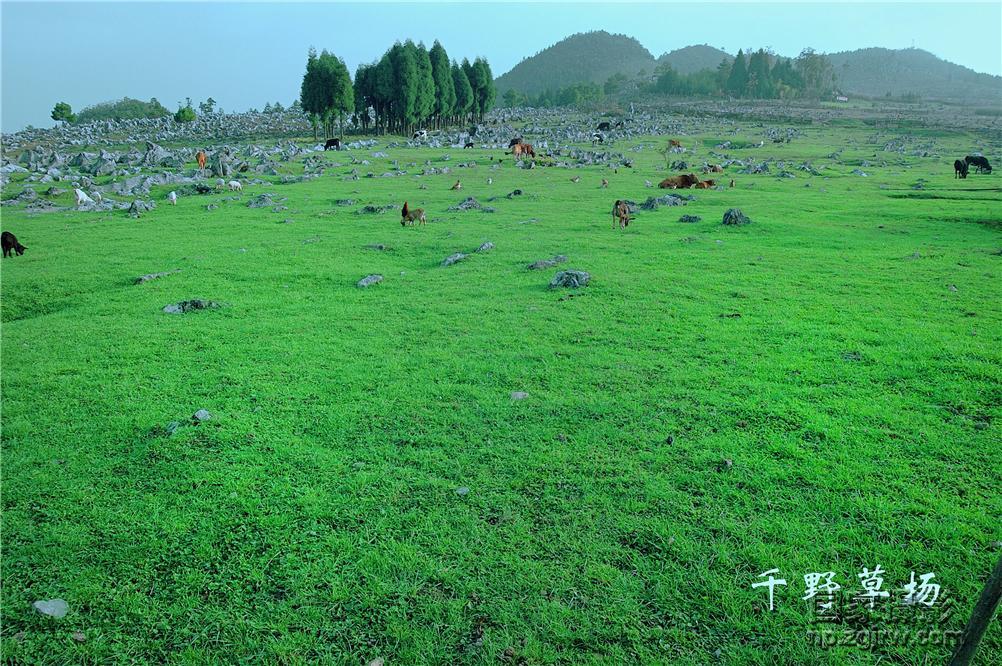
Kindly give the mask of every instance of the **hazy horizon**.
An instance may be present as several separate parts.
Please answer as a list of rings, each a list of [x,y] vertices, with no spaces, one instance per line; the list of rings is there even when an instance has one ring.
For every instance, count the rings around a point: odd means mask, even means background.
[[[633,36],[655,56],[693,44],[708,44],[733,54],[740,48],[767,47],[784,56],[794,56],[807,46],[828,53],[871,47],[918,48],[978,72],[1002,75],[1002,3],[931,4],[919,3],[819,3],[797,4],[705,3],[401,4],[380,3],[298,4],[250,3],[50,3],[4,2],[0,5],[2,28],[2,131],[14,132],[30,124],[41,127],[54,125],[49,116],[54,103],[65,100],[77,111],[94,104],[126,96],[146,100],[155,97],[171,109],[188,96],[196,103],[212,96],[226,111],[241,111],[278,101],[285,105],[297,98],[308,48],[328,49],[344,59],[353,75],[358,64],[375,60],[397,40],[441,41],[452,58],[485,56],[498,77],[526,58],[575,33],[600,30]]]

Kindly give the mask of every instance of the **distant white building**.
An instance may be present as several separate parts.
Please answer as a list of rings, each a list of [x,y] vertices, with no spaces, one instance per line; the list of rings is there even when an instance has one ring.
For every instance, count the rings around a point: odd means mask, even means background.
[[[849,100],[847,96],[843,95],[836,95],[835,100],[838,102],[848,102]]]

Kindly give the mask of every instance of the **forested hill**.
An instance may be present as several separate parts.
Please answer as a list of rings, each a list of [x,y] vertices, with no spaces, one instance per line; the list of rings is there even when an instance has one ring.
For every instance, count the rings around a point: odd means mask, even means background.
[[[708,69],[715,71],[723,59],[733,60],[733,56],[719,49],[706,45],[693,45],[677,49],[664,54],[658,59],[658,63],[670,65],[677,73],[685,75]]]
[[[1002,104],[1002,77],[979,73],[967,68],[941,59],[929,52],[919,49],[892,50],[883,48],[867,48],[853,51],[828,54],[839,86],[846,92],[878,97],[889,93],[894,96],[914,94],[924,99],[960,100]],[[984,57],[998,57],[998,53],[992,54],[986,52]]]
[[[623,35],[613,35],[603,30],[573,35],[524,60],[496,80],[496,88],[499,95],[512,88],[523,93],[535,95],[547,90],[554,90],[576,83],[588,82],[601,84],[611,76],[620,73],[633,80],[640,72],[653,73],[657,62],[651,53],[634,38]]]

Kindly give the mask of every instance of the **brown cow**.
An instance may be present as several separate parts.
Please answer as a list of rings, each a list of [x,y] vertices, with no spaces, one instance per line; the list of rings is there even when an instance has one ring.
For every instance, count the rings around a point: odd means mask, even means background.
[[[707,180],[700,182],[696,183],[695,187],[698,189],[709,189],[715,186],[715,180]]]
[[[670,147],[675,148],[680,148],[682,147],[680,141],[675,139],[672,139],[669,141]]]
[[[658,186],[662,189],[686,189],[690,188],[699,182],[699,178],[694,174],[681,174],[676,176],[667,178],[660,182]]]
[[[457,180],[455,184],[451,187],[451,190],[461,190],[462,186],[460,180]]]
[[[207,157],[205,151],[199,150],[196,155],[196,160],[198,164],[199,171],[204,175],[205,170],[207,161]]]
[[[412,211],[408,209],[408,204],[405,200],[405,202],[401,212],[402,217],[401,222],[402,226],[413,225],[416,220],[420,224],[426,224],[426,217],[423,209],[415,209]]]

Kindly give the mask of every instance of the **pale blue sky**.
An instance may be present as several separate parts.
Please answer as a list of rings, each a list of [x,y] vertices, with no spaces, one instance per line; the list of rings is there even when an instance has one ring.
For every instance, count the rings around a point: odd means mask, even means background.
[[[9,132],[30,124],[48,127],[50,110],[57,101],[68,101],[76,111],[93,103],[128,96],[146,100],[153,96],[172,109],[187,95],[197,102],[211,95],[227,110],[243,110],[277,100],[286,105],[297,97],[308,47],[327,48],[345,59],[352,74],[358,64],[378,58],[395,40],[409,38],[429,44],[437,37],[453,58],[487,56],[497,76],[521,60],[575,32],[600,29],[634,36],[656,56],[685,45],[706,43],[733,53],[739,48],[766,46],[783,55],[795,55],[807,45],[825,53],[877,45],[892,48],[916,46],[977,71],[1002,74],[1002,3],[727,3],[687,1],[676,3],[501,3],[308,3],[304,4],[242,3],[91,3],[14,2],[0,1],[2,28],[2,129]]]

